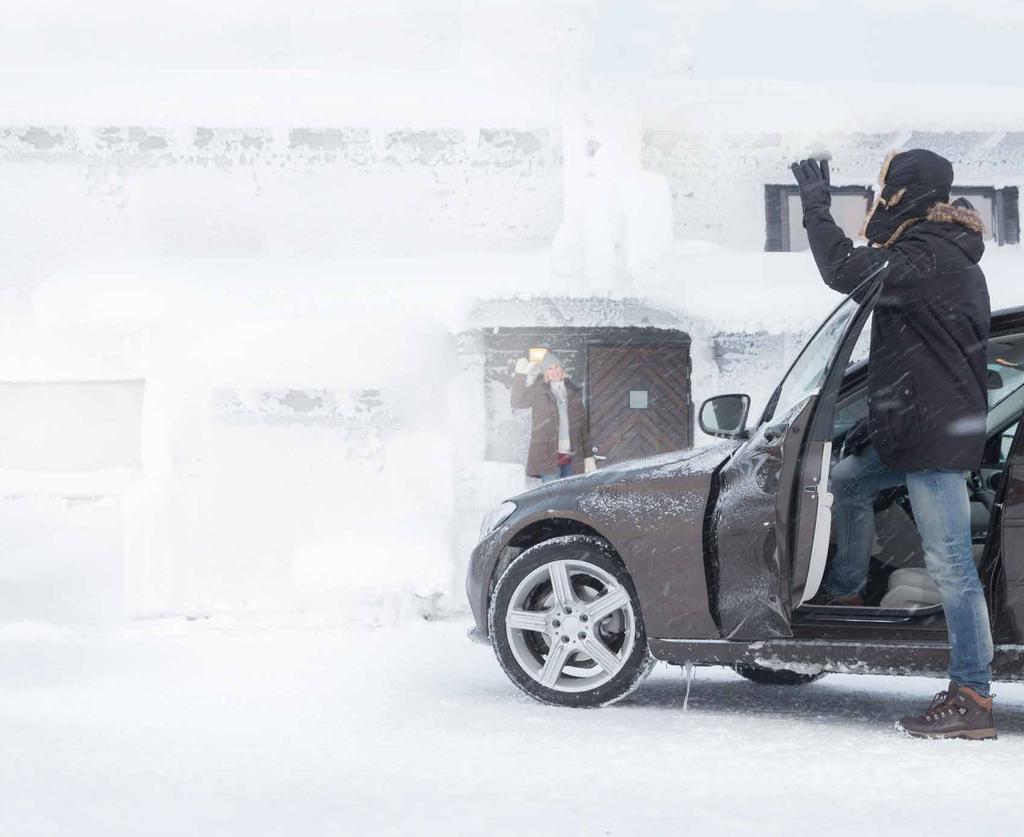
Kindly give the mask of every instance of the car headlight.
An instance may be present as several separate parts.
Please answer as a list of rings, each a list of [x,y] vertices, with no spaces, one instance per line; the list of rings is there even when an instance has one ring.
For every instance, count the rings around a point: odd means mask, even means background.
[[[480,531],[480,539],[482,539],[508,518],[515,511],[517,507],[515,503],[510,501],[505,501],[499,506],[487,513],[483,518]]]

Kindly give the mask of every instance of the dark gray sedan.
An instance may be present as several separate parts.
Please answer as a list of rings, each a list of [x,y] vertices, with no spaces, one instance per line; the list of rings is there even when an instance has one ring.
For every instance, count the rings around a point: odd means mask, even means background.
[[[830,555],[832,495],[827,491],[830,469],[842,456],[846,433],[866,411],[867,323],[879,289],[873,286],[842,302],[804,347],[753,426],[747,428],[748,396],[724,395],[706,401],[699,412],[702,430],[722,440],[709,446],[615,466],[549,484],[506,501],[487,518],[468,570],[467,591],[475,622],[473,637],[491,644],[502,667],[517,686],[539,700],[560,705],[595,706],[619,700],[639,684],[658,658],[674,664],[729,665],[758,683],[807,684],[831,671],[944,676],[949,647],[939,595],[924,569],[906,490],[892,490],[876,499],[877,554],[873,557],[864,607],[814,605]],[[995,677],[1024,681],[1024,452],[1019,421],[1024,411],[1024,307],[994,313],[990,345],[988,443],[982,467],[969,477],[976,558],[987,594],[996,642]]]

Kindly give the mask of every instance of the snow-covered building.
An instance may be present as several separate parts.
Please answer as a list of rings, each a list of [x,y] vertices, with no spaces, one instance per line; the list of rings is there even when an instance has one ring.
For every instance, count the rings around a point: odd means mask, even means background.
[[[693,407],[715,391],[744,390],[762,402],[808,332],[835,300],[817,279],[791,215],[797,210],[786,164],[801,153],[800,140],[779,135],[704,136],[681,130],[641,130],[612,137],[612,161],[602,160],[601,135],[534,128],[427,129],[358,127],[268,129],[24,127],[0,130],[0,167],[10,199],[0,207],[8,234],[3,284],[2,459],[5,517],[36,516],[40,537],[26,542],[23,560],[42,549],[63,557],[55,569],[72,585],[104,577],[110,586],[74,602],[73,613],[106,612],[116,598],[131,612],[204,612],[221,608],[350,609],[362,600],[428,609],[456,604],[462,565],[485,507],[522,488],[527,418],[508,407],[508,388],[514,360],[533,344],[560,353],[593,404],[627,394],[606,392],[589,374],[595,351],[618,346],[641,377],[643,361],[679,365],[678,443],[700,443]],[[924,145],[948,155],[991,226],[990,276],[1002,288],[1018,267],[1016,188],[1024,178],[1024,132],[841,134],[830,138],[838,212],[853,230],[867,207],[879,160],[888,149]],[[647,400],[649,384],[621,382],[637,398]]]
[[[597,357],[616,350],[619,366],[671,365],[678,371],[671,443],[702,444],[694,407],[717,391],[747,391],[761,404],[809,331],[838,300],[817,278],[800,229],[788,163],[824,145],[831,154],[836,214],[853,234],[867,209],[882,158],[892,149],[928,146],[953,160],[959,190],[978,206],[990,227],[985,265],[996,305],[1019,302],[1018,190],[1024,178],[1024,99],[983,88],[911,84],[808,85],[694,80],[675,54],[698,17],[675,11],[668,42],[659,18],[643,25],[661,46],[631,82],[605,65],[650,49],[614,49],[623,33],[578,3],[454,4],[439,0],[419,16],[384,3],[370,22],[319,3],[305,26],[268,27],[247,46],[272,66],[279,35],[319,56],[326,30],[344,39],[343,61],[329,72],[161,70],[168,55],[226,49],[219,26],[197,19],[192,43],[156,42],[152,68],[137,73],[40,71],[6,86],[0,109],[0,524],[9,535],[0,618],[97,618],[126,613],[204,613],[220,609],[339,611],[460,607],[463,564],[485,508],[524,487],[525,417],[508,406],[508,385],[517,355],[540,343],[560,354],[593,403],[616,397],[630,410],[653,404],[654,383],[622,380],[602,391]],[[46,48],[6,38],[0,75]],[[399,79],[388,88],[372,71],[385,53]],[[133,42],[117,31],[89,26],[101,46]],[[393,50],[362,44],[386,23]]]

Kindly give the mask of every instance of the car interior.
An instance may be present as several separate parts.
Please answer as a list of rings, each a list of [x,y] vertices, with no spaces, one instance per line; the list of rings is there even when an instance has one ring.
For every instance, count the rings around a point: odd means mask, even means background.
[[[915,525],[913,510],[906,487],[882,491],[875,498],[875,539],[862,608],[890,611],[895,615],[910,612],[919,615],[942,611],[939,591],[925,568],[921,540]],[[1019,422],[1024,414],[1024,334],[992,336],[988,349],[988,416],[986,426],[988,437],[981,468],[967,476],[971,505],[971,519],[975,561],[981,565],[996,496]],[[845,456],[844,445],[846,437],[857,421],[867,414],[866,365],[862,359],[851,363],[837,406],[833,426],[833,467]],[[834,524],[828,553],[830,563],[836,551]],[[818,609],[822,606],[805,606],[801,609]],[[855,350],[854,356],[866,354]]]

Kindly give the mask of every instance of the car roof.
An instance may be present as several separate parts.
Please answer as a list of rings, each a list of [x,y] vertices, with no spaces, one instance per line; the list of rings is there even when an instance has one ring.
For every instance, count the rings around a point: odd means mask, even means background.
[[[994,328],[998,330],[1018,328],[1024,329],[1024,305],[1015,307],[1000,309],[992,312],[992,324]]]

